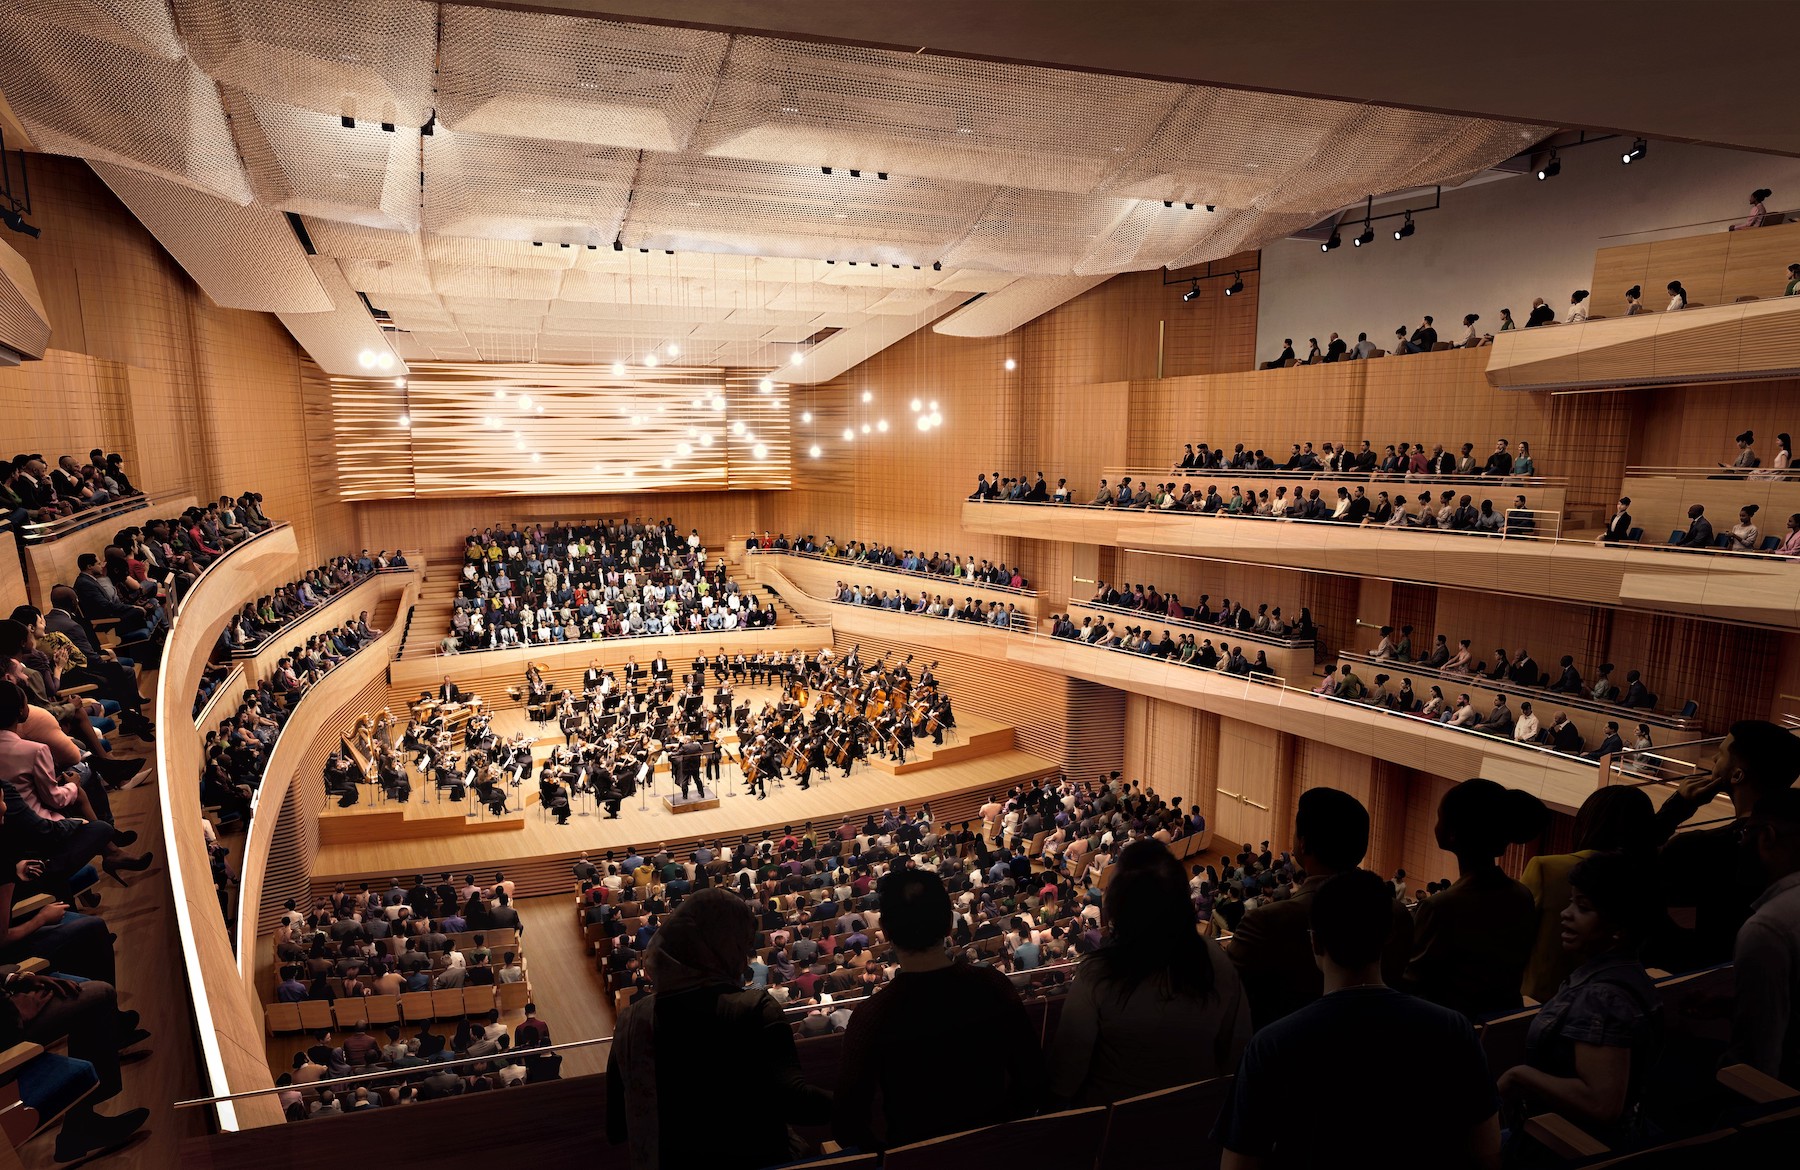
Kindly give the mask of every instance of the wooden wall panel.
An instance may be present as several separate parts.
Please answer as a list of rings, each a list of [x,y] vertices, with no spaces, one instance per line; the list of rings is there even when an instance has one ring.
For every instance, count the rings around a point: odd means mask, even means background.
[[[1166,799],[1181,798],[1183,808],[1200,807],[1211,823],[1208,807],[1216,801],[1218,778],[1218,719],[1200,710],[1135,694],[1127,696],[1124,775],[1127,780],[1140,780]]]
[[[1622,316],[1626,307],[1624,291],[1634,283],[1644,288],[1643,304],[1658,311],[1667,303],[1666,286],[1670,280],[1682,280],[1691,302],[1712,305],[1733,302],[1739,296],[1779,297],[1785,282],[1785,269],[1800,253],[1800,224],[1785,224],[1739,232],[1718,231],[1649,243],[1598,249],[1595,257],[1592,304],[1595,315]]]
[[[1700,387],[1676,387],[1630,394],[1636,426],[1629,461],[1634,466],[1702,467],[1731,462],[1737,455],[1734,436],[1746,429],[1757,434],[1757,449],[1766,466],[1775,453],[1775,434],[1785,431],[1799,433],[1793,406],[1800,393],[1800,379],[1778,379],[1747,383]]]

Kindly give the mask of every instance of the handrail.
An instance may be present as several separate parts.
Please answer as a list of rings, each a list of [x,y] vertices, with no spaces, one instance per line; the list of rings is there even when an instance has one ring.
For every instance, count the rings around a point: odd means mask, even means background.
[[[1130,513],[1141,511],[1156,516],[1176,515],[1197,520],[1232,520],[1321,525],[1342,529],[1369,529],[1387,532],[1400,532],[1498,539],[1530,540],[1544,543],[1595,546],[1594,539],[1562,536],[1559,526],[1554,535],[1537,529],[1531,532],[1495,532],[1489,531],[1362,524],[1350,526],[1338,521],[1259,516],[1248,513],[1228,514],[1191,511],[1171,512],[1165,509],[1120,509],[1115,506],[1069,503],[985,500],[969,499],[965,504]],[[1600,546],[1623,550],[1679,552],[1683,554],[1728,556],[1735,558],[1753,558],[1776,562],[1794,563],[1797,559],[1759,550],[1737,551],[1709,546],[1667,546],[1626,542],[1610,542]],[[1531,509],[1504,509],[1540,515]]]
[[[182,495],[193,494],[185,491],[165,491],[152,494],[144,493],[120,498],[95,507],[81,510],[55,520],[27,523],[19,532],[20,541],[29,544],[49,543],[117,516],[146,509]]]
[[[657,638],[675,637],[720,639],[733,634],[778,628],[775,625],[750,628],[741,626],[736,630],[681,630],[659,634],[623,635],[613,637],[570,639],[545,643],[523,641],[511,646],[485,646],[466,650],[460,649],[454,654],[445,654],[435,648],[444,636],[439,634],[429,653],[406,653],[401,660],[412,661],[466,657],[493,652],[527,650],[541,652],[561,647],[581,645],[611,645]],[[792,615],[800,625],[816,624],[797,614]],[[762,604],[758,608],[774,613],[774,605]]]
[[[223,700],[231,698],[240,692],[245,668],[240,664],[233,664],[224,678],[220,681],[207,701],[193,719],[196,729],[205,729],[217,721],[213,718]]]
[[[1155,618],[1150,624],[1161,624],[1199,632],[1208,632],[1218,636],[1228,634],[1241,640],[1290,649],[1312,648],[1316,645],[1316,639],[1283,639],[1267,633],[1200,622],[1191,618],[1181,618],[1092,601],[1070,598],[1068,606],[1082,606],[1137,619]]]
[[[821,553],[808,553],[790,549],[745,549],[741,550],[744,556],[759,555],[786,555],[833,565],[858,566],[874,571],[899,574],[930,581],[945,582],[960,582],[966,586],[997,591],[1034,600],[1038,595],[1038,590],[978,582],[971,579],[877,564],[842,556],[829,557]]]
[[[1510,679],[1496,680],[1481,674],[1463,674],[1425,666],[1416,660],[1404,662],[1394,659],[1382,659],[1362,651],[1340,650],[1339,656],[1370,667],[1398,674],[1410,674],[1458,684],[1507,691],[1528,699],[1539,698],[1558,706],[1566,706],[1599,714],[1616,715],[1620,714],[1671,730],[1682,730],[1704,727],[1703,721],[1608,703],[1583,695],[1553,691],[1543,686],[1518,684]]]
[[[1564,753],[1543,745],[1493,736],[1475,729],[1444,724],[1431,720],[1421,720],[1418,716],[1394,711],[1371,703],[1340,698],[1310,689],[1290,686],[1283,678],[1259,675],[1228,675],[1254,685],[1277,687],[1287,694],[1305,696],[1372,712],[1396,719],[1407,719],[1446,730],[1481,736],[1484,740],[1544,754],[1560,759],[1591,763],[1582,756]],[[1150,657],[1122,647],[1113,647],[1082,642],[1078,639],[1057,638],[1041,632],[1032,632],[1021,635],[1048,640],[1053,643],[1083,646],[1093,649],[1128,654],[1136,658]],[[1176,659],[1154,659],[1173,666],[1207,670],[1194,663],[1183,663]],[[1216,668],[1210,668],[1213,673],[1225,673]]]
[[[173,1102],[172,1107],[178,1109],[215,1105],[291,1091],[315,1091],[322,1088],[360,1085],[369,1081],[397,1077],[427,1076],[438,1070],[460,1065],[485,1062],[515,1063],[553,1053],[611,1043],[615,1037],[610,1035],[528,1048],[509,1048],[503,1052],[477,1057],[461,1057],[400,1069],[372,1069],[368,1072],[342,1077]]]
[[[1569,477],[1464,475],[1416,474],[1409,472],[1302,470],[1238,468],[1183,468],[1176,466],[1161,468],[1108,467],[1101,470],[1109,480],[1123,475],[1135,478],[1169,476],[1179,480],[1207,480],[1229,483],[1231,477],[1277,479],[1291,482],[1340,481],[1353,484],[1417,483],[1423,485],[1440,484],[1447,486],[1486,484],[1503,484],[1513,487],[1567,488]],[[993,502],[1032,502],[999,500]]]
[[[232,660],[253,659],[274,644],[284,640],[288,633],[311,618],[328,603],[341,599],[384,574],[413,572],[411,564],[405,567],[376,569],[366,574],[358,575],[346,586],[328,595],[312,608],[304,610],[282,626],[270,632],[254,645],[231,650],[229,656]]]
[[[1624,472],[1625,478],[1669,478],[1727,480],[1745,480],[1777,482],[1788,479],[1800,480],[1800,466],[1786,469],[1775,469],[1765,466],[1753,468],[1737,468],[1715,464],[1702,466],[1673,466],[1639,465],[1627,466]]]

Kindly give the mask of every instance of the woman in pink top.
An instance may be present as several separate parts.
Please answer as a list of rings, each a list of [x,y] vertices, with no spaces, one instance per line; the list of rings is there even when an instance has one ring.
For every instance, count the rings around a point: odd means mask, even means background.
[[[1791,558],[1800,557],[1800,513],[1791,514],[1788,520],[1788,529],[1784,540],[1775,551],[1775,555]]]

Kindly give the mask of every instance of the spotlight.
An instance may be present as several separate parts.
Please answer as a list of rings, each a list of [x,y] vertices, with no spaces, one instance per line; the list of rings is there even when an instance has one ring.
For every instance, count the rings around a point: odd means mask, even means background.
[[[805,358],[805,354],[801,351],[797,350],[792,353],[790,359],[790,363],[795,366],[803,365]]]
[[[647,367],[654,368],[658,363],[658,357],[653,353],[647,353],[643,359],[643,364]]]
[[[889,426],[885,419],[879,419],[876,424],[876,429],[882,433],[887,433]]]
[[[410,429],[412,422],[409,414],[403,414],[399,417],[398,424],[401,429]]]
[[[765,445],[758,443],[752,449],[753,457],[758,460],[766,459],[767,454],[767,449]]]
[[[376,356],[373,351],[364,349],[358,354],[358,361],[362,368],[369,369],[374,367],[376,360]]]
[[[871,433],[871,428],[869,424],[865,423],[861,425],[861,432],[865,435]]]
[[[841,434],[844,441],[849,442],[854,440],[854,431],[850,428],[846,427]]]
[[[625,364],[621,361],[614,361],[611,365],[611,372],[614,377],[619,377],[624,375],[625,371]]]
[[[1543,181],[1557,176],[1560,172],[1560,159],[1554,150],[1549,160],[1536,171],[1537,180]]]
[[[41,229],[27,222],[18,210],[11,208],[0,209],[0,219],[10,229],[33,238],[40,237]]]
[[[861,401],[865,404],[872,402],[872,392],[865,390],[861,396]]]
[[[699,443],[702,448],[710,448],[713,444],[714,439],[711,432],[703,433],[699,438]]]
[[[393,353],[388,351],[383,351],[376,356],[375,361],[376,367],[384,371],[393,369],[396,364],[396,359]]]
[[[1342,240],[1340,233],[1334,230],[1328,240],[1321,244],[1321,252],[1327,252],[1337,249],[1341,246]]]
[[[1228,297],[1236,295],[1242,292],[1245,287],[1238,273],[1234,272],[1234,282],[1225,289],[1225,295]]]
[[[1413,235],[1415,226],[1411,218],[1410,212],[1407,212],[1402,226],[1393,232],[1393,238],[1397,241],[1403,240]]]
[[[771,393],[774,388],[774,384],[771,379],[765,377],[761,379],[758,385],[759,391],[764,394]]]
[[[911,401],[910,406],[911,411],[916,414],[922,411],[923,405],[920,399],[916,398]]]
[[[662,469],[667,470],[671,469],[672,465],[672,460],[666,457],[661,462]]]
[[[667,356],[672,357],[680,356],[680,348],[678,344],[674,342],[669,342],[665,348]]]
[[[1366,219],[1363,231],[1353,240],[1354,246],[1360,247],[1373,241],[1374,235],[1371,224]]]
[[[540,452],[533,452],[531,458],[533,463],[540,463],[542,459]]]
[[[1199,295],[1197,284],[1196,280],[1189,289],[1183,293],[1181,299],[1184,302],[1190,302],[1196,299]]]
[[[930,425],[935,428],[941,425],[942,421],[942,415],[934,408],[928,418]]]
[[[809,456],[814,459],[818,459],[821,455],[821,448],[816,444],[812,444],[809,449]]]
[[[801,420],[804,424],[810,424],[814,420],[811,412],[807,411],[802,413]]]
[[[1647,140],[1643,138],[1637,138],[1634,143],[1632,149],[1622,155],[1621,160],[1623,164],[1628,165],[1644,156],[1647,151]]]
[[[1009,357],[1004,361],[1003,366],[1006,371],[1014,371],[1017,367],[1017,363],[1015,359]]]
[[[928,431],[931,426],[929,416],[921,415],[916,421],[917,429],[922,432]]]
[[[712,397],[711,403],[712,409],[718,413],[723,413],[727,408],[727,400],[721,395]]]
[[[693,451],[692,445],[686,442],[677,444],[676,449],[677,455],[683,458],[690,457]]]
[[[742,420],[736,420],[731,425],[731,431],[734,436],[741,437],[745,434],[746,426]]]

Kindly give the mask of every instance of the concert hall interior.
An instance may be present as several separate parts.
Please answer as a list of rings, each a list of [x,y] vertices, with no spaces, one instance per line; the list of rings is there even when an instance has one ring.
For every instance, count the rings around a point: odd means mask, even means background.
[[[250,1170],[363,1149],[391,1165],[522,1158],[541,1168],[979,1167],[1019,1153],[1056,1170],[1141,1166],[1709,1165],[1787,1152],[1800,1128],[1800,741],[1800,472],[1790,465],[1800,367],[1800,133],[1775,91],[1800,21],[1792,4],[1597,0],[1536,14],[1388,0],[904,0],[889,4],[716,0],[23,0],[0,10],[0,540],[0,827],[9,918],[0,956],[0,1169],[72,1164]]]

